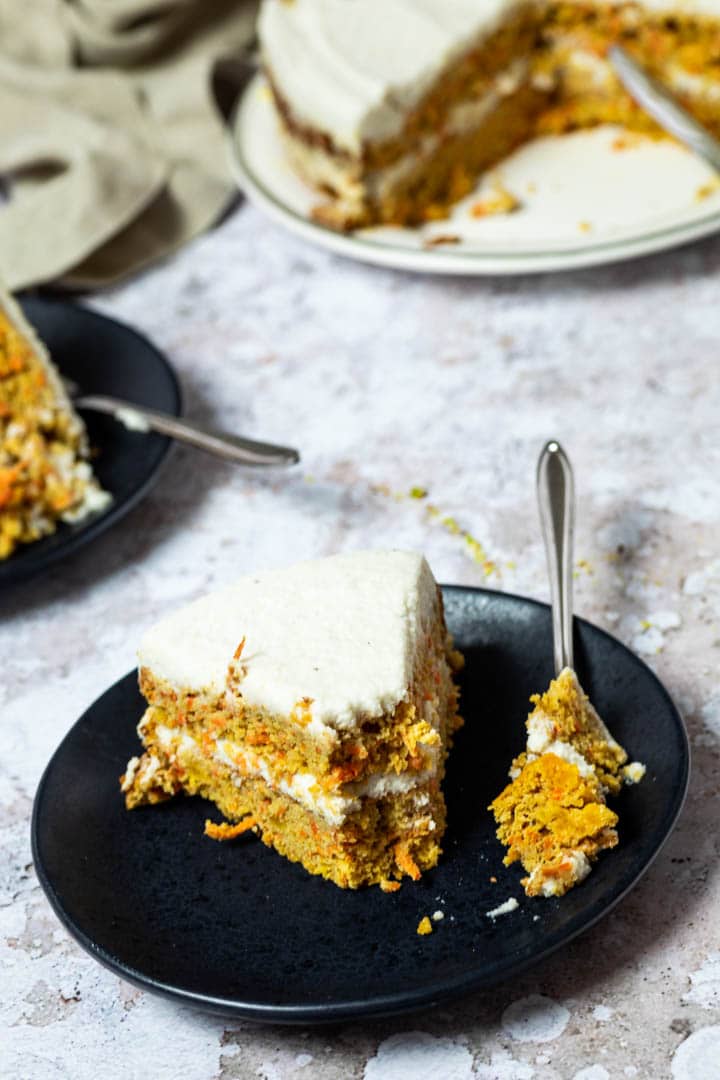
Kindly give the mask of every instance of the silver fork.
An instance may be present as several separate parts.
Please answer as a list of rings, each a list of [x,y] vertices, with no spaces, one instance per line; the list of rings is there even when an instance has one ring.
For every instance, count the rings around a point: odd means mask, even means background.
[[[705,160],[715,170],[720,172],[720,142],[703,126],[688,113],[662,84],[648,74],[638,62],[620,46],[614,46],[608,51],[608,56],[620,80],[631,95],[658,124]]]
[[[199,424],[106,395],[84,395],[76,384],[66,379],[65,384],[75,407],[99,412],[110,415],[131,430],[142,431],[154,431],[234,463],[253,467],[286,466],[296,464],[300,461],[300,454],[296,449],[258,441],[208,428]]]
[[[564,668],[573,668],[573,591],[574,479],[570,461],[558,441],[552,439],[544,447],[539,458],[537,470],[537,492],[542,531],[547,557],[551,595],[555,671],[558,676]]]

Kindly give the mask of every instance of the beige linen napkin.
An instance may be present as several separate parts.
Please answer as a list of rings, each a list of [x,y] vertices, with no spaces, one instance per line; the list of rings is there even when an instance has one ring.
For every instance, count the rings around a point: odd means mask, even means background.
[[[31,0],[0,0],[0,172],[7,197],[0,204],[0,274],[14,289],[51,282],[67,287],[90,288],[107,285],[172,251],[219,219],[235,193],[226,160],[223,123],[211,90],[214,72],[225,60],[238,58],[253,39],[256,4],[251,0]]]

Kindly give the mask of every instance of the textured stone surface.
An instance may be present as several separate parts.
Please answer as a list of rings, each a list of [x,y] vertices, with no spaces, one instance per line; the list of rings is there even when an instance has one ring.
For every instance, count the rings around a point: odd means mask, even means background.
[[[200,1080],[240,1078],[346,1080],[620,1078],[714,1080],[720,1075],[720,876],[718,872],[720,721],[720,381],[718,371],[720,240],[623,266],[578,274],[489,281],[428,279],[354,265],[300,244],[245,206],[219,229],[164,267],[93,303],[99,308],[137,325],[167,351],[183,379],[190,416],[302,447],[303,465],[294,472],[254,475],[179,449],[167,465],[160,486],[130,517],[61,569],[0,598],[1,711],[0,826],[1,1075],[36,1079],[146,1076]],[[674,836],[644,880],[613,915],[562,953],[509,986],[407,1019],[316,1031],[261,1029],[207,1017],[146,996],[101,969],[70,941],[47,906],[33,873],[27,828],[33,793],[45,762],[84,706],[133,665],[133,649],[143,629],[163,611],[247,570],[364,545],[410,546],[425,550],[438,578],[546,597],[545,571],[534,500],[533,473],[539,446],[550,435],[562,439],[576,466],[579,500],[576,608],[642,653],[683,707],[696,756],[689,802]],[[427,489],[427,498],[406,498],[412,487]]]

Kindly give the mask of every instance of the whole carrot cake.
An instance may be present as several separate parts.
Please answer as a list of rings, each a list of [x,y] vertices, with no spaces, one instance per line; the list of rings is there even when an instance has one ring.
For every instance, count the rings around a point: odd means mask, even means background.
[[[628,2],[554,0],[263,0],[259,25],[263,59],[289,158],[296,170],[325,196],[315,212],[318,220],[339,230],[380,223],[411,224],[445,216],[450,205],[471,191],[482,173],[539,132],[562,132],[608,121],[659,134],[659,130],[625,93],[605,57],[610,44],[621,43],[652,73],[666,83],[704,124],[720,133],[720,0],[632,0]]]
[[[12,297],[0,285],[0,559],[5,559],[19,546],[55,532],[58,522],[73,522],[104,508],[110,500],[94,478],[89,460],[89,449],[84,424],[75,411],[46,349]]]
[[[452,733],[461,723],[452,671],[462,660],[453,650],[444,619],[442,597],[426,561],[419,555],[392,550],[335,556],[245,578],[172,614],[147,632],[139,648],[140,688],[149,705],[137,728],[145,751],[130,761],[120,783],[129,809],[182,793],[201,794],[214,802],[228,822],[206,825],[207,834],[221,840],[252,828],[269,847],[344,888],[376,883],[393,891],[404,874],[414,878],[437,863],[446,820],[441,784]]]

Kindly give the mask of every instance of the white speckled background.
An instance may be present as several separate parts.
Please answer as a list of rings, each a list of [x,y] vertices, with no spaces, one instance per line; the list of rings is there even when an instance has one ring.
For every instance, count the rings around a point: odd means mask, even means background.
[[[720,239],[641,262],[575,275],[508,280],[441,280],[380,271],[335,259],[292,239],[244,206],[221,227],[172,262],[93,304],[136,325],[167,352],[182,377],[190,416],[302,447],[303,466],[289,473],[251,474],[178,449],[154,493],[119,526],[47,578],[0,597],[2,760],[0,764],[0,949],[2,953],[0,1076],[28,1080],[107,1078],[317,1080],[617,1080],[716,1080],[720,1075],[720,796],[718,783],[720,754]],[[533,474],[539,446],[549,435],[562,439],[576,467],[579,499],[577,609],[643,653],[687,716],[695,757],[689,801],[676,833],[643,882],[609,918],[565,951],[511,985],[408,1019],[322,1030],[294,1031],[223,1022],[146,996],[101,969],[70,941],[45,902],[32,870],[28,822],[35,785],[57,743],[85,706],[134,663],[133,649],[143,629],[161,613],[244,571],[367,544],[423,548],[438,578],[546,596],[545,570],[534,501]],[[475,561],[471,545],[426,513],[431,502],[483,545],[485,563]],[[415,486],[428,488],[427,500],[392,497]]]

